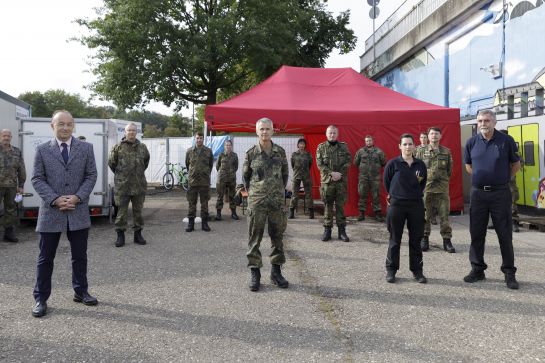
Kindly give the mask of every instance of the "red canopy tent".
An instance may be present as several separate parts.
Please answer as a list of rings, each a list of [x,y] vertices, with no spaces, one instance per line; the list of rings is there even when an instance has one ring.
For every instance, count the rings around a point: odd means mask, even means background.
[[[328,125],[335,124],[339,129],[339,140],[347,142],[352,155],[364,145],[364,135],[372,135],[375,139],[375,145],[385,151],[388,159],[399,156],[399,136],[403,133],[408,132],[414,134],[417,144],[419,133],[431,126],[440,126],[443,135],[441,144],[451,149],[454,163],[450,186],[451,210],[463,210],[460,126],[459,110],[426,103],[404,95],[384,87],[366,78],[350,68],[305,68],[282,66],[275,74],[255,87],[233,98],[215,105],[206,106],[205,115],[209,130],[233,132],[246,132],[255,133],[255,123],[259,118],[267,117],[274,121],[275,133],[304,134],[309,149],[314,155],[317,145],[325,140],[325,131]],[[345,211],[349,215],[357,215],[357,183],[358,169],[353,165],[349,173],[349,196]],[[312,171],[314,188],[313,197],[319,199],[319,170],[314,166]]]

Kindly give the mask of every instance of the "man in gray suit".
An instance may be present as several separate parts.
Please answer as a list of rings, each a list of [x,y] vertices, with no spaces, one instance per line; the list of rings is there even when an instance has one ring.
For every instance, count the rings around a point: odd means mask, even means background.
[[[51,292],[51,279],[56,251],[62,232],[66,232],[71,247],[72,261],[72,283],[75,294],[73,300],[88,305],[96,305],[99,301],[88,293],[87,272],[87,243],[90,220],[88,201],[97,178],[97,173],[92,144],[71,137],[74,130],[74,119],[69,112],[62,110],[54,112],[51,124],[55,138],[49,142],[39,145],[36,150],[32,183],[41,200],[36,231],[40,233],[39,246],[40,251],[37,261],[37,279],[33,294],[36,302],[32,312],[33,316],[40,317],[46,314],[47,302]]]

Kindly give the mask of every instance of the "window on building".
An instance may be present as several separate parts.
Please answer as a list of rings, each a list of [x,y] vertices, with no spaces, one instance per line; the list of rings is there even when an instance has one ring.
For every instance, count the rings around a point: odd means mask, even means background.
[[[530,141],[526,142],[524,142],[524,165],[527,166],[533,166],[535,165],[534,152],[534,142]]]

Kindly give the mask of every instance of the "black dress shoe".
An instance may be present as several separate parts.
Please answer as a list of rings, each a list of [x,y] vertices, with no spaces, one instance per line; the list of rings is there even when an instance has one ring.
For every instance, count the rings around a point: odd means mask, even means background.
[[[44,302],[37,301],[32,311],[32,315],[37,318],[44,316],[47,312],[47,304]]]
[[[75,293],[73,299],[74,302],[80,302],[84,304],[84,305],[91,306],[96,305],[98,304],[98,300],[94,297],[85,292],[86,293],[79,294]]]

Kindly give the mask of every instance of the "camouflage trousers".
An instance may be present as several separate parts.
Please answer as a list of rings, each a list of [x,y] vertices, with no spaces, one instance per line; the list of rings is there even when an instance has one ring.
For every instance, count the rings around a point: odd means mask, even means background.
[[[324,221],[323,223],[324,227],[333,227],[333,205],[335,205],[336,215],[336,222],[337,226],[346,226],[346,220],[344,212],[344,205],[346,201],[347,193],[347,185],[342,181],[337,182],[332,182],[328,184],[322,184],[320,187],[320,192],[321,198],[324,204]]]
[[[118,209],[116,218],[115,222],[115,226],[116,230],[120,230],[124,231],[127,229],[128,215],[128,211],[129,201],[132,205],[133,219],[133,225],[132,227],[134,231],[142,230],[144,223],[142,213],[144,203],[145,199],[145,192],[144,194],[134,195],[115,195],[115,202]]]
[[[299,197],[299,193],[301,182],[303,185],[305,194],[304,199],[305,197],[305,204],[306,208],[313,208],[312,188],[312,184],[311,179],[306,179],[296,178],[298,179],[293,179],[292,184],[292,196],[290,204],[290,208],[297,209],[298,202],[300,198]]]
[[[510,182],[510,187],[512,195],[512,216],[514,217],[518,217],[518,207],[517,202],[519,198],[519,191],[518,186],[514,183]]]
[[[216,207],[217,210],[221,210],[223,207],[225,194],[227,194],[229,202],[229,209],[235,209],[236,205],[234,200],[236,187],[236,180],[231,180],[225,181],[218,179],[216,187],[217,196]]]
[[[2,218],[2,225],[5,227],[10,227],[14,226],[17,220],[16,210],[16,204],[14,200],[17,192],[17,187],[0,187],[0,202],[4,201],[3,202],[4,210],[4,214]]]
[[[431,221],[434,208],[435,209],[439,218],[440,228],[440,233],[443,238],[452,238],[452,229],[448,219],[450,211],[450,198],[448,193],[425,193],[424,197],[425,215],[424,236],[429,237],[431,230]]]
[[[188,214],[188,218],[196,218],[196,207],[197,201],[200,196],[201,214],[201,218],[208,216],[208,202],[210,199],[210,186],[190,186],[187,192],[186,197],[188,201],[189,205]]]
[[[287,225],[287,220],[285,212],[282,207],[255,206],[248,210],[248,230],[249,236],[247,257],[248,259],[248,267],[253,268],[260,268],[263,266],[261,253],[259,249],[263,236],[266,223],[268,228],[268,233],[271,239],[271,247],[270,260],[271,264],[281,265],[285,263],[285,256],[283,246],[283,235]]]
[[[367,206],[368,196],[371,192],[372,202],[372,207],[374,212],[381,212],[380,195],[380,186],[381,182],[380,179],[376,179],[372,180],[368,179],[360,179],[358,183],[358,189],[359,197],[358,210],[365,212]]]

